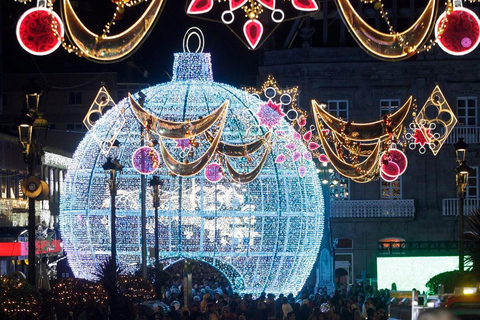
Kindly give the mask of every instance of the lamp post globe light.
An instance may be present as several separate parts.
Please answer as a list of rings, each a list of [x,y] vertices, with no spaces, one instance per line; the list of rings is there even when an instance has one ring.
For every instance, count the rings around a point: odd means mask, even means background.
[[[459,244],[458,242],[459,250],[459,271],[464,271],[464,214],[464,204],[466,196],[466,188],[468,184],[469,175],[472,169],[466,164],[466,153],[468,148],[468,144],[463,141],[463,138],[459,138],[458,142],[454,144],[454,146],[456,153],[456,160],[459,165],[455,170],[456,174],[456,183],[459,200],[458,217],[459,215]]]
[[[19,140],[22,146],[24,156],[24,160],[27,165],[28,175],[27,179],[22,182],[22,192],[29,198],[28,213],[28,282],[32,285],[36,285],[36,232],[35,227],[36,223],[35,200],[44,200],[48,195],[48,185],[43,181],[41,181],[36,177],[35,170],[36,165],[41,164],[41,158],[43,154],[43,148],[45,145],[49,124],[39,111],[39,106],[42,89],[33,83],[28,86],[25,90],[26,103],[19,118],[17,118],[18,132]]]

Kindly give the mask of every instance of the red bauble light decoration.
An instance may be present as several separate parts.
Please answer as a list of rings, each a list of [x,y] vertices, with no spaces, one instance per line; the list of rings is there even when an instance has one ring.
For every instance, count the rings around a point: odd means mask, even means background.
[[[480,42],[480,21],[477,16],[473,11],[462,7],[455,8],[448,16],[445,12],[438,18],[435,29],[435,37],[436,35],[438,45],[446,52],[452,55],[465,55],[473,51],[477,47]],[[444,26],[443,33],[440,29]],[[447,22],[443,22],[446,16]]]
[[[61,40],[56,35],[52,27],[53,22],[56,22],[59,36],[63,39],[64,33],[64,26],[59,16],[53,11],[47,8],[41,7],[36,7],[26,11],[20,18],[17,24],[16,33],[18,40],[23,49],[33,55],[41,56],[50,54],[58,48],[61,44]]]
[[[389,152],[389,156],[390,162],[392,162],[398,165],[400,171],[398,175],[402,175],[406,170],[408,165],[408,161],[406,155],[401,151],[397,149],[390,149]]]
[[[132,163],[135,170],[141,174],[145,175],[150,174],[156,171],[158,167],[160,161],[160,157],[157,151],[150,147],[146,146],[141,147],[134,152],[132,156]]]

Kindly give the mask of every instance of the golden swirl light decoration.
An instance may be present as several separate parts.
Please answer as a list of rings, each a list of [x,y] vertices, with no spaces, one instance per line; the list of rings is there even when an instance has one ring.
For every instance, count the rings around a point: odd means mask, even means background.
[[[416,148],[416,145],[420,145],[419,151],[423,154],[426,150],[425,145],[427,145],[435,156],[436,156],[458,121],[454,113],[438,85],[437,85],[414,120],[410,125],[411,132],[407,133],[406,137],[409,142],[409,146],[412,150]],[[431,114],[432,109],[436,111],[435,117],[427,117],[427,109],[431,109],[428,112]]]
[[[129,93],[129,98],[132,109],[137,119],[143,124],[150,123],[150,130],[162,137],[172,139],[187,139],[198,135],[209,129],[221,116],[225,116],[225,110],[227,110],[230,102],[227,100],[215,111],[201,119],[183,122],[175,122],[162,119],[155,116],[149,113],[138,104],[133,97]]]
[[[423,46],[430,36],[434,28],[438,8],[439,0],[430,0],[422,14],[412,26],[403,32],[389,33],[384,33],[377,30],[372,27],[360,16],[352,5],[349,0],[335,0],[339,12],[345,24],[356,41],[366,52],[378,59],[392,61],[397,61],[406,59],[417,53],[417,50]]]
[[[80,51],[79,55],[96,62],[105,63],[110,63],[117,62],[130,56],[141,44],[145,40],[152,30],[158,19],[165,3],[165,0],[151,0],[149,6],[138,20],[126,30],[116,35],[97,34],[88,29],[78,17],[71,4],[70,0],[62,0],[62,16],[68,36],[71,41]]]

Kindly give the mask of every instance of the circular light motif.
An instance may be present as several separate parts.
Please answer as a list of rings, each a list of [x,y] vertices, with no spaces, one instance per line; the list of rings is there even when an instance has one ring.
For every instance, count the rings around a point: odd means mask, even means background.
[[[62,39],[64,35],[64,26],[59,16],[54,11],[44,8],[37,7],[28,10],[21,16],[17,24],[16,33],[18,42],[19,42],[23,49],[33,55],[41,56],[50,54],[54,51],[61,45],[61,41],[57,37],[52,27],[54,20],[57,24],[57,31]]]
[[[139,148],[133,153],[132,158],[132,163],[135,170],[140,173],[145,175],[150,174],[156,171],[158,167],[160,161],[160,157],[157,151],[150,147],[145,146]]]
[[[406,170],[408,165],[408,161],[406,155],[401,151],[397,149],[390,149],[389,152],[389,160],[390,162],[394,162],[398,166],[400,171],[398,175],[399,175],[403,174]]]
[[[205,178],[209,181],[215,183],[219,181],[223,178],[223,172],[221,167],[220,164],[216,163],[211,163],[205,167],[204,172]]]
[[[392,176],[386,175],[381,169],[380,174],[382,179],[387,182],[391,182],[395,181],[398,177],[399,176]]]
[[[381,166],[381,171],[385,174],[392,177],[394,176],[398,176],[400,173],[400,169],[398,165],[392,161],[388,161],[388,163]]]
[[[438,45],[446,52],[452,55],[464,55],[470,53],[477,47],[480,42],[480,21],[474,12],[465,8],[456,8],[448,15],[446,24],[444,21],[446,14],[445,12],[438,18],[435,29],[435,37],[436,35]],[[442,25],[444,28],[442,33],[441,31]]]

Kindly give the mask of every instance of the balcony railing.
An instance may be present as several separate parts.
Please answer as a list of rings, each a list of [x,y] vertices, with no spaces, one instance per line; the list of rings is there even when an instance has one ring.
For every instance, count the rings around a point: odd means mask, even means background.
[[[447,199],[443,199],[442,208],[442,215],[445,216],[458,216],[458,211],[459,199],[457,198],[449,198]],[[480,199],[478,198],[466,198],[464,201],[464,215],[469,215],[473,209],[474,209],[480,206]]]
[[[453,144],[457,142],[459,138],[464,138],[464,141],[468,144],[479,144],[480,142],[480,127],[478,126],[456,126],[452,131],[445,142],[445,144]]]
[[[406,200],[344,200],[332,201],[330,204],[330,214],[331,218],[413,218],[415,213],[414,199],[408,199]]]
[[[458,254],[458,241],[409,241],[405,242],[378,242],[378,256],[426,256],[449,255],[454,255]],[[465,241],[464,245],[466,249],[472,248],[473,243],[470,241]]]

